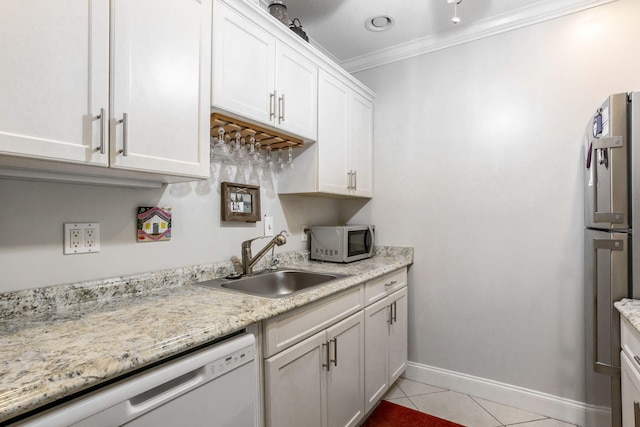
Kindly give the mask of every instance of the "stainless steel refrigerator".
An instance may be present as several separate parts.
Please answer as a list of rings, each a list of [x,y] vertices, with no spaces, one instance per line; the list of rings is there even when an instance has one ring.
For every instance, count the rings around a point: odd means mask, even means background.
[[[634,282],[633,265],[640,266],[640,250],[632,237],[632,230],[640,227],[633,215],[635,211],[640,216],[640,122],[640,92],[612,94],[594,112],[587,125],[584,136],[585,231],[586,377],[586,401],[588,408],[587,427],[621,427],[620,349],[620,317],[612,303],[623,298],[640,298],[640,287]]]

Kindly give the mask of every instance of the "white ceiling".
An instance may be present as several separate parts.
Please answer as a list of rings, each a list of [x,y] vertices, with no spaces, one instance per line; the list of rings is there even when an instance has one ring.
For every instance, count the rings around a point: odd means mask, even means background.
[[[435,50],[464,42],[471,39],[494,34],[606,3],[615,0],[462,0],[457,9],[461,22],[455,26],[451,21],[453,14],[453,4],[448,4],[447,0],[283,0],[288,10],[289,19],[299,18],[312,43],[326,52],[351,72],[390,61],[388,57],[396,55],[412,56],[408,52]],[[379,15],[391,15],[395,20],[395,25],[385,32],[371,32],[366,29],[364,24],[367,19]],[[260,0],[267,5],[271,0]]]

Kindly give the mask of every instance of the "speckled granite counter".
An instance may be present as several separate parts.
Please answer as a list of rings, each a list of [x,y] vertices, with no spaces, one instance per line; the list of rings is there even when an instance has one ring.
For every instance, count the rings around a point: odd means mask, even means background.
[[[231,270],[231,262],[226,262],[110,279],[0,294],[0,346],[2,353],[0,364],[0,423],[41,406],[155,362],[211,341],[257,322],[338,292],[412,263],[413,248],[380,247],[373,258],[345,265],[308,261],[308,254],[303,252],[281,254],[282,265],[309,270],[350,274],[348,278],[289,297],[278,299],[269,299],[205,288],[191,285],[196,282],[224,276]]]
[[[624,299],[613,304],[618,310],[622,316],[629,320],[632,326],[634,326],[640,332],[640,300],[628,299]]]

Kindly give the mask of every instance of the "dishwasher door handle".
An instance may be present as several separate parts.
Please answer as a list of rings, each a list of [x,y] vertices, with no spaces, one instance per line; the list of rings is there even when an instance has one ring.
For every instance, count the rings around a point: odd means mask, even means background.
[[[201,384],[207,380],[203,374],[204,367],[187,373],[133,397],[128,400],[126,406],[126,411],[128,416],[135,417],[176,398]]]

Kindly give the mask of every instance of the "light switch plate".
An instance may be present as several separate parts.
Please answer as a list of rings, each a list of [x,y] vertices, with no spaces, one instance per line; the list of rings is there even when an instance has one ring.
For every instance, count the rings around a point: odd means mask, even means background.
[[[264,237],[270,237],[274,235],[274,228],[273,217],[265,215],[263,219],[264,229]]]
[[[96,253],[100,251],[100,224],[95,222],[90,223],[64,223],[64,254]]]

